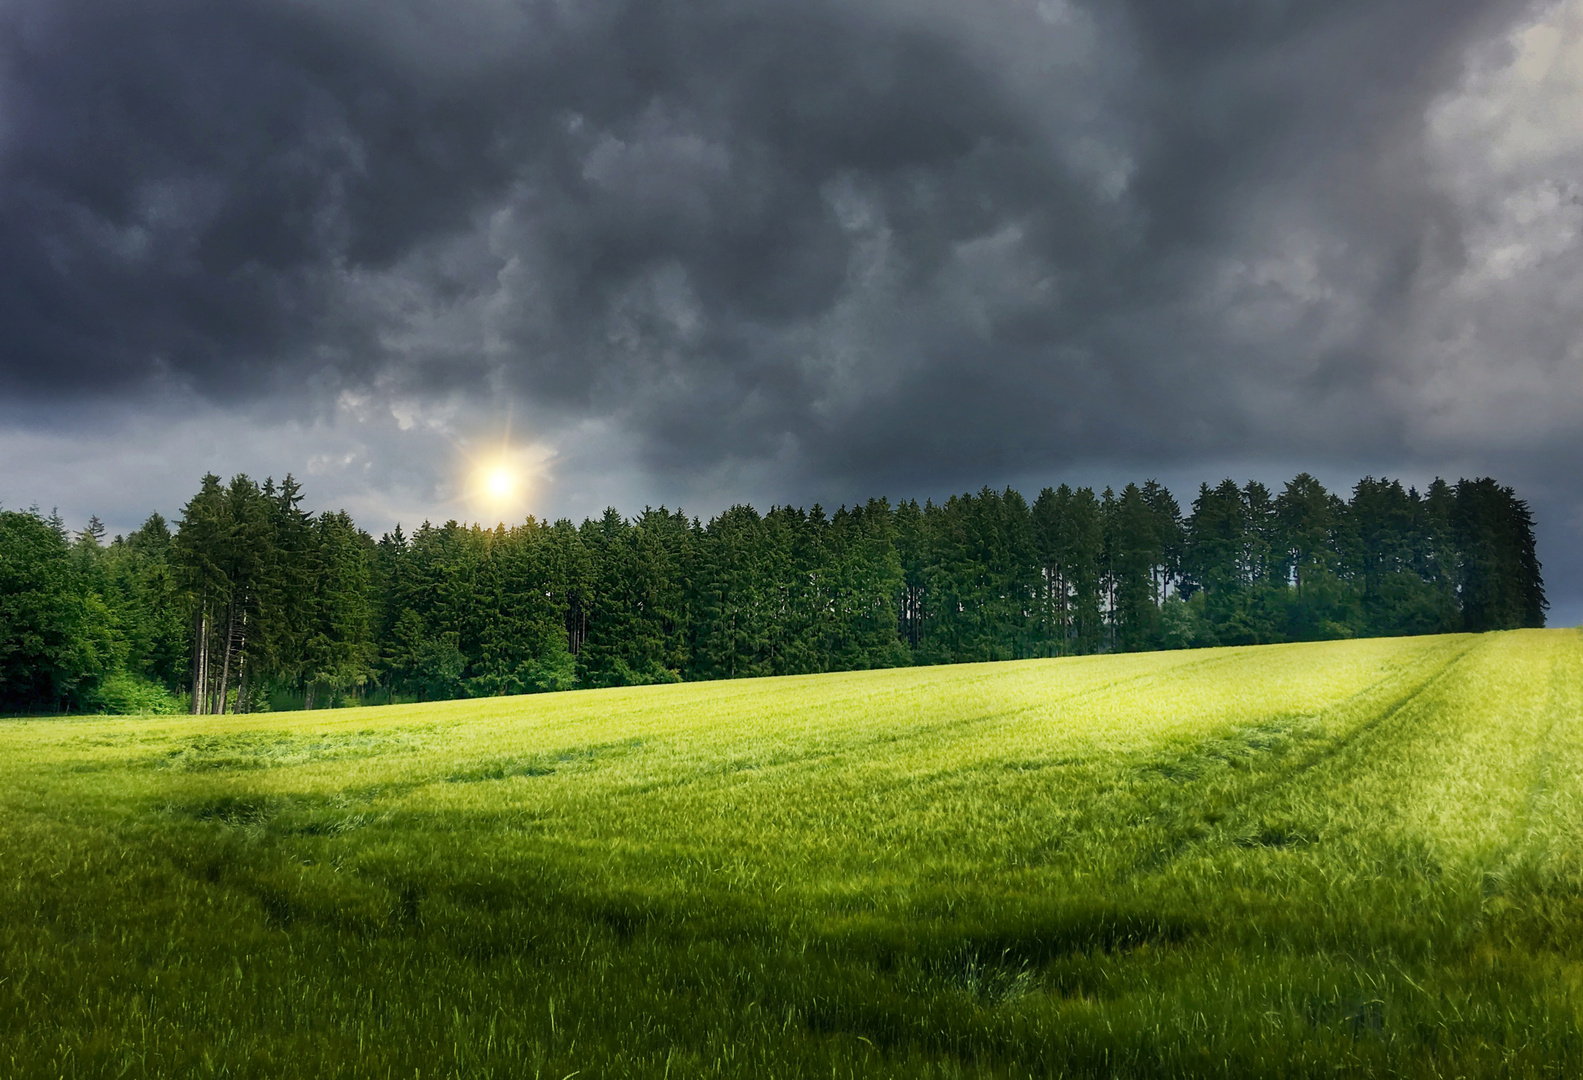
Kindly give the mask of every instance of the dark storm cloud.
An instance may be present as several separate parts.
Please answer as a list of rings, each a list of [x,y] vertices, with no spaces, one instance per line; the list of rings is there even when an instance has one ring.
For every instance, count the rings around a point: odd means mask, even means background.
[[[563,13],[553,7],[479,8],[476,24],[432,42],[420,23],[450,18],[450,7],[407,8],[396,32],[368,33],[389,11],[340,12],[286,4],[46,4],[11,7],[5,29],[4,195],[0,210],[6,377],[15,389],[44,393],[109,391],[158,375],[174,375],[216,396],[255,392],[278,375],[329,363],[365,378],[393,359],[378,348],[379,332],[402,311],[359,312],[346,302],[350,279],[388,270],[502,205],[518,210],[550,264],[547,306],[513,329],[513,340],[542,352],[503,359],[528,386],[555,395],[588,390],[593,378],[581,353],[605,334],[615,300],[641,273],[670,261],[681,265],[711,314],[774,325],[826,309],[842,288],[846,243],[825,209],[819,186],[843,169],[885,175],[953,162],[1011,126],[1002,107],[941,41],[812,7],[638,5]],[[440,306],[480,286],[508,255],[490,265],[408,270],[411,284]],[[490,46],[500,32],[517,47]]]
[[[426,237],[464,226],[470,205],[510,176],[514,163],[501,158],[495,130],[503,103],[466,85],[414,83],[398,62],[304,11],[255,4],[48,4],[12,6],[5,27],[0,278],[6,375],[19,388],[44,392],[104,392],[168,372],[219,396],[256,390],[277,372],[321,360],[326,350],[359,366],[380,358],[350,353],[334,309],[347,269],[386,264]]]
[[[624,365],[649,363],[668,346],[664,305],[642,300],[649,276],[679,268],[703,326],[671,358],[730,398],[777,397],[794,434],[821,388],[787,361],[799,343],[769,343],[769,368],[750,355],[766,333],[810,326],[852,294],[854,234],[831,208],[831,185],[847,185],[882,221],[896,280],[882,301],[926,304],[945,323],[919,374],[940,366],[947,384],[978,361],[1021,367],[1040,386],[1074,389],[1049,360],[1063,343],[1106,350],[1105,363],[1156,368],[1160,359],[1117,348],[1101,317],[1173,296],[1184,248],[1221,241],[1226,202],[1317,147],[1289,147],[1352,125],[1360,78],[1377,98],[1396,98],[1461,42],[1477,6],[1365,5],[1141,5],[1097,14],[1014,3],[970,13],[837,4],[700,3],[330,6],[284,3],[51,3],[8,8],[4,54],[4,191],[0,208],[5,374],[13,389],[44,394],[117,390],[156,375],[181,379],[216,397],[259,392],[322,365],[351,380],[372,378],[391,362],[440,364],[430,379],[457,377],[440,342],[425,356],[393,356],[379,338],[419,300],[437,308],[489,287],[512,257],[533,259],[532,304],[508,295],[496,362],[529,392],[587,404]],[[1061,296],[1031,295],[971,318],[938,305],[977,303],[938,278],[961,244],[1015,223],[1026,273],[1046,275]],[[1118,137],[1108,153],[1137,156],[1127,192],[1113,201],[1075,172],[1083,139]],[[432,249],[506,208],[520,231],[468,265],[434,265]],[[360,279],[397,270],[420,295],[393,311],[350,302]],[[1019,88],[991,65],[1050,55],[1056,70]],[[1060,40],[1081,32],[1093,38],[1082,51]]]
[[[620,434],[626,465],[675,478],[760,462],[780,497],[965,486],[1097,460],[1142,468],[1193,461],[1302,460],[1363,469],[1508,465],[1572,507],[1583,495],[1551,475],[1558,442],[1576,438],[1579,395],[1569,390],[1539,424],[1526,411],[1545,393],[1498,374],[1513,355],[1560,380],[1577,365],[1574,330],[1555,314],[1576,299],[1576,243],[1506,270],[1512,232],[1544,211],[1550,236],[1578,191],[1550,183],[1572,159],[1479,154],[1495,135],[1447,95],[1508,93],[1496,77],[1469,84],[1470,58],[1502,71],[1511,27],[1552,9],[1484,0],[989,2],[384,1],[379,3],[15,0],[0,13],[0,382],[17,409],[185,392],[233,409],[261,402],[313,414],[347,400],[510,399],[543,432],[595,421]]]

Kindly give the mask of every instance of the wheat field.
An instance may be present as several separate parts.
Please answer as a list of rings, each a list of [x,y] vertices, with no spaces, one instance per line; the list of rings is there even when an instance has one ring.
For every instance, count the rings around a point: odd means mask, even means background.
[[[368,709],[221,717],[0,720],[0,1077],[512,1077],[1579,1076],[1583,1061],[1583,633],[1554,630],[1092,657],[593,691]]]

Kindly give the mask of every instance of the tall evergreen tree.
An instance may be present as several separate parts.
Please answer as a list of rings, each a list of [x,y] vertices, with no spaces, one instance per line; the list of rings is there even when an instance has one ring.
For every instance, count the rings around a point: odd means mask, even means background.
[[[1158,608],[1179,585],[1185,537],[1183,521],[1179,504],[1170,491],[1156,480],[1150,478],[1141,489],[1142,498],[1152,517],[1154,537],[1154,564],[1151,570],[1151,584],[1153,601]]]
[[[1113,604],[1111,613],[1116,648],[1132,651],[1157,647],[1159,638],[1159,608],[1174,577],[1179,527],[1176,505],[1166,490],[1151,480],[1147,493],[1135,484],[1127,484],[1108,515],[1109,534],[1105,540],[1109,558]]]
[[[364,686],[373,674],[376,651],[373,639],[374,609],[371,574],[373,542],[344,511],[322,514],[314,521],[308,561],[313,587],[305,654],[304,678],[307,708],[356,691]]]
[[[117,537],[106,553],[107,592],[105,598],[121,631],[126,650],[125,662],[128,670],[145,679],[168,687],[180,686],[185,676],[188,645],[185,609],[170,560],[171,536],[167,521],[156,512],[126,538]]]
[[[225,549],[229,536],[229,517],[225,490],[215,474],[204,475],[199,491],[184,507],[172,548],[172,561],[189,606],[191,623],[189,684],[191,688],[191,712],[197,715],[213,711],[214,662],[213,657],[216,628],[230,605],[231,586],[225,565]]]
[[[1351,636],[1357,618],[1351,584],[1343,578],[1346,516],[1346,506],[1309,474],[1303,473],[1289,481],[1274,503],[1275,565],[1279,580],[1290,587],[1286,634],[1287,640],[1311,640]]]
[[[45,521],[35,513],[0,510],[0,712],[79,710],[89,704],[100,681],[114,668],[116,649],[106,608],[83,580],[58,517]]]
[[[632,685],[678,681],[686,661],[684,632],[685,606],[682,570],[689,534],[686,519],[661,509],[646,508],[642,516],[630,524],[610,508],[599,523],[586,522],[581,532],[598,579],[591,592],[588,632],[576,659],[578,683],[589,686]]]
[[[1472,631],[1542,626],[1547,606],[1534,539],[1531,512],[1510,487],[1503,487],[1491,478],[1459,481],[1455,488],[1450,524],[1461,557],[1460,594],[1465,628]]]
[[[769,539],[762,519],[751,506],[735,505],[710,522],[697,539],[696,576],[691,606],[697,620],[692,651],[693,673],[702,678],[731,678],[772,673],[774,583],[770,573]]]
[[[930,600],[927,590],[928,569],[930,561],[930,545],[926,523],[933,512],[932,502],[925,508],[912,500],[897,504],[894,519],[895,547],[901,572],[901,586],[897,604],[897,626],[900,639],[912,657],[919,657],[923,651]]]
[[[1374,635],[1418,634],[1451,631],[1459,624],[1452,591],[1437,588],[1431,568],[1433,561],[1424,502],[1417,492],[1405,490],[1400,481],[1365,477],[1356,484],[1348,509],[1348,547],[1344,555],[1359,592],[1361,607],[1361,632]]]
[[[887,500],[875,498],[860,506],[840,509],[830,522],[828,549],[831,569],[829,639],[826,649],[829,671],[898,666],[911,662],[910,653],[899,635],[895,615],[906,587],[901,557],[897,547],[896,519]]]
[[[273,569],[263,595],[271,616],[256,635],[255,667],[288,688],[305,687],[311,675],[308,651],[313,629],[316,581],[315,527],[312,516],[302,509],[303,492],[295,478],[288,472],[278,487],[268,481],[262,492],[273,543]]]
[[[1004,493],[986,487],[978,493],[951,497],[942,507],[926,508],[924,523],[930,538],[931,556],[926,576],[926,591],[931,599],[922,653],[931,662],[958,662],[1011,659],[1035,654],[1038,635],[1039,573],[1031,512],[1020,494],[1008,488]]]

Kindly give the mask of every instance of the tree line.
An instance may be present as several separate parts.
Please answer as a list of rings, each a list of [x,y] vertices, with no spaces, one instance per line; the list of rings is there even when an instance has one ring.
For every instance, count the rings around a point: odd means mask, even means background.
[[[733,506],[706,523],[660,507],[629,518],[610,508],[601,518],[484,527],[450,522],[372,537],[343,512],[307,513],[298,482],[206,477],[173,526],[159,515],[107,543],[97,518],[73,537],[56,515],[0,510],[0,711],[166,711],[179,705],[198,713],[523,693],[561,689],[1125,651],[1542,626],[1547,608],[1529,508],[1511,489],[1488,478],[1433,483],[1421,493],[1394,480],[1363,478],[1345,500],[1305,473],[1275,492],[1259,483],[1202,485],[1186,512],[1162,484],[1045,488],[1031,504],[1013,488],[955,495],[942,503],[877,499],[842,509]]]

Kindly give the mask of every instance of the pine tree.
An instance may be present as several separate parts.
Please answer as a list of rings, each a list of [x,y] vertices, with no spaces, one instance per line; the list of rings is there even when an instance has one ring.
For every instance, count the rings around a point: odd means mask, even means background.
[[[1255,637],[1252,616],[1252,576],[1257,573],[1258,545],[1254,531],[1249,528],[1249,509],[1242,490],[1229,478],[1213,489],[1202,483],[1187,526],[1184,548],[1184,593],[1189,596],[1196,592],[1202,592],[1207,636],[1212,643],[1243,643]]]
[[[897,543],[895,516],[887,500],[874,499],[861,506],[840,509],[830,521],[826,546],[829,570],[830,640],[827,650],[829,671],[898,666],[911,663],[910,653],[899,634],[896,615],[906,587]]]
[[[1108,517],[1110,532],[1105,545],[1110,554],[1113,601],[1111,613],[1116,648],[1132,651],[1157,647],[1159,634],[1159,606],[1171,579],[1176,527],[1175,504],[1167,492],[1152,481],[1148,495],[1134,483],[1127,484]]]
[[[374,611],[371,572],[373,542],[344,511],[322,514],[314,521],[308,562],[313,584],[305,654],[305,705],[309,708],[359,690],[371,679],[376,652],[372,636]]]
[[[1537,558],[1530,511],[1511,489],[1488,477],[1457,482],[1451,513],[1451,528],[1460,556],[1460,598],[1465,628],[1473,632],[1543,625],[1547,605]]]
[[[1405,490],[1399,480],[1364,478],[1357,483],[1346,512],[1349,522],[1346,560],[1359,590],[1362,613],[1362,632],[1373,635],[1393,635],[1447,632],[1459,625],[1453,594],[1437,589],[1427,568],[1432,564],[1423,501],[1416,491]]]
[[[684,660],[682,638],[682,594],[678,553],[674,550],[678,534],[684,541],[687,534],[685,518],[674,518],[664,510],[647,509],[636,522],[627,522],[613,509],[608,509],[600,523],[585,522],[580,532],[595,569],[588,633],[577,659],[578,683],[591,686],[634,685],[679,680]]]
[[[184,608],[170,560],[171,536],[166,520],[156,512],[128,536],[116,538],[105,552],[106,601],[125,645],[125,669],[143,678],[173,689],[180,686],[185,676],[189,644]]]
[[[289,688],[304,688],[309,672],[308,644],[312,631],[315,582],[314,523],[312,516],[302,509],[303,492],[295,478],[288,472],[278,487],[267,482],[263,495],[272,536],[273,570],[263,595],[271,616],[255,637],[259,647],[255,659],[258,668]]]
[[[698,558],[692,609],[697,619],[693,652],[693,672],[703,678],[731,678],[772,673],[772,580],[769,572],[768,539],[763,521],[752,507],[738,504],[711,521],[698,538]]]
[[[930,598],[926,592],[930,545],[928,538],[925,510],[914,500],[897,504],[894,516],[894,543],[901,571],[901,585],[896,607],[898,636],[912,658],[919,659],[924,647]]]
[[[1311,640],[1351,636],[1361,620],[1350,583],[1343,579],[1346,506],[1306,472],[1289,481],[1274,505],[1275,535],[1275,567],[1279,579],[1290,586],[1286,640]]]
[[[1161,606],[1179,583],[1185,538],[1180,506],[1170,491],[1153,478],[1146,482],[1141,490],[1142,499],[1152,515],[1154,538],[1153,554],[1154,564],[1151,570],[1152,599],[1157,608]]]
[[[189,684],[191,688],[191,713],[200,715],[212,711],[215,625],[230,603],[231,585],[224,565],[229,526],[225,491],[216,475],[207,473],[202,479],[199,492],[185,505],[172,546],[172,560],[190,610],[191,635]]]
[[[89,706],[100,681],[115,668],[115,644],[107,608],[82,578],[57,515],[46,521],[33,512],[0,511],[0,712],[59,711]]]

